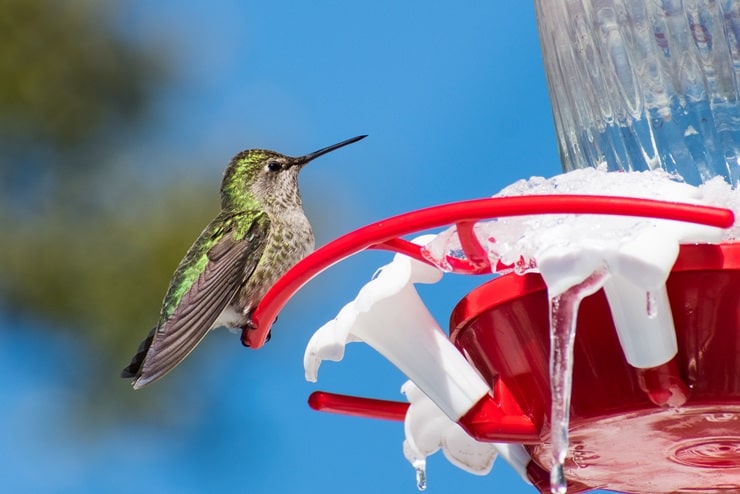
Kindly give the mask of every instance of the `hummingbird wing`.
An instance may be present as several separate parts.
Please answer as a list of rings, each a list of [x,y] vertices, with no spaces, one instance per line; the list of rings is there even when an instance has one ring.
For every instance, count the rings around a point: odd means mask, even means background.
[[[134,388],[139,388],[162,377],[183,360],[205,336],[216,320],[257,266],[264,251],[269,230],[269,220],[265,213],[255,218],[243,232],[236,226],[240,224],[233,217],[225,225],[223,219],[210,224],[188,252],[171,283],[162,311],[159,325],[142,344],[137,355],[141,354],[144,346],[148,347],[138,370],[136,370],[136,357],[124,371],[124,375],[134,374]]]

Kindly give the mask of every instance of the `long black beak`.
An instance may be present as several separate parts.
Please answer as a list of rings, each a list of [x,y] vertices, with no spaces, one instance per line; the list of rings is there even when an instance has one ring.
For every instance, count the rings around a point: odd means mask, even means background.
[[[360,135],[362,136],[357,136],[338,143],[324,148],[309,154],[299,157],[294,158],[292,161],[292,166],[299,165],[304,165],[309,162],[318,157],[340,148],[345,146],[356,142],[368,136],[366,135]]]

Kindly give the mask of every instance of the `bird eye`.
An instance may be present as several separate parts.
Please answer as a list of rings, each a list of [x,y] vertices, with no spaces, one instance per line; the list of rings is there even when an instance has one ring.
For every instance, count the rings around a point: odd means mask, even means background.
[[[281,166],[280,162],[272,160],[274,161],[268,161],[266,168],[270,171],[275,172],[281,170],[282,166]]]

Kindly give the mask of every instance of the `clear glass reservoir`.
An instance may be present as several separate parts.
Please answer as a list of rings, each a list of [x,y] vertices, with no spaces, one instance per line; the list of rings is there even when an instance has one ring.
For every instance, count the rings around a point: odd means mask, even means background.
[[[719,175],[736,188],[740,182],[740,93],[737,86],[740,73],[740,0],[535,0],[540,37],[562,164],[565,171],[606,164],[609,170],[639,171],[660,168],[680,175],[689,183],[697,185]]]

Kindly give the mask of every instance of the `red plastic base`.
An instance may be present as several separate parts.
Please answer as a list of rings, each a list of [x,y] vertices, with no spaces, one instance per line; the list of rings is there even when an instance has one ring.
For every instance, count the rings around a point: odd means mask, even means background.
[[[570,431],[570,448],[565,467],[568,480],[573,483],[630,493],[719,492],[740,492],[740,405],[718,405],[685,406],[678,409],[663,409],[653,408],[577,424]],[[551,453],[548,440],[529,448],[533,459],[546,470],[550,467]]]
[[[530,417],[524,414],[505,386],[502,380],[498,380],[493,384],[494,396],[487,395],[477,403],[463,416],[458,421],[459,425],[472,437],[480,441],[525,443],[538,441],[538,430]]]
[[[571,449],[565,472],[569,480],[582,486],[638,493],[679,492],[740,492],[740,243],[718,245],[683,246],[667,284],[679,345],[678,357],[665,365],[647,370],[631,368],[623,357],[603,290],[583,300],[579,312],[575,351],[571,411]],[[503,381],[520,407],[539,426],[540,443],[529,446],[533,458],[544,471],[550,468],[549,431],[550,392],[548,367],[549,353],[549,325],[546,287],[539,275],[511,275],[502,276],[474,290],[458,304],[451,317],[451,338],[490,382]]]

